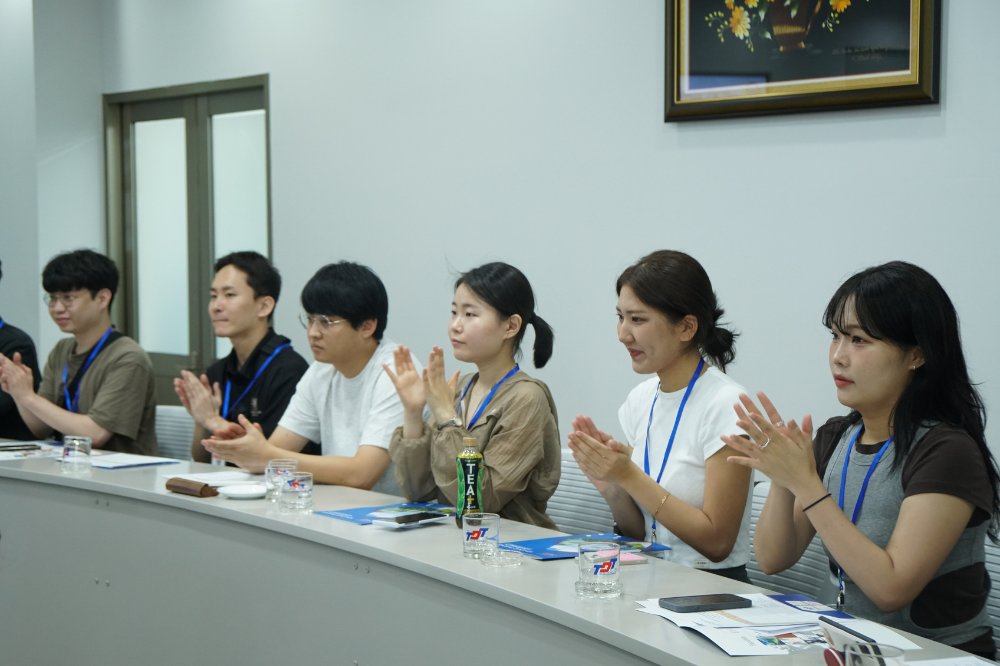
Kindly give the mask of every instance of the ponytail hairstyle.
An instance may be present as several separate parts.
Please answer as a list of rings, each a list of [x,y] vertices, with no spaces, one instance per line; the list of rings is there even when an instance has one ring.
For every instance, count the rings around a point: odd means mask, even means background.
[[[554,333],[551,327],[540,317],[534,314],[535,302],[532,288],[528,280],[521,271],[511,265],[501,262],[492,262],[470,270],[460,275],[455,284],[455,289],[464,284],[482,300],[496,310],[502,319],[507,319],[516,314],[521,317],[522,325],[513,339],[513,349],[515,358],[520,358],[520,344],[528,324],[534,326],[535,336],[533,355],[534,367],[543,368],[552,354]]]
[[[924,269],[906,262],[895,261],[858,272],[842,284],[829,302],[822,321],[827,328],[845,331],[846,317],[852,307],[859,326],[870,336],[906,351],[919,346],[925,363],[912,372],[912,377],[896,404],[891,415],[895,456],[893,466],[901,465],[912,447],[918,428],[942,422],[964,430],[976,443],[984,460],[993,492],[991,524],[988,533],[993,542],[997,544],[1000,525],[1000,477],[995,460],[985,442],[985,407],[980,395],[970,380],[961,344],[958,318],[952,302],[938,281]],[[861,414],[853,410],[847,419],[851,425],[860,422]]]
[[[718,368],[723,371],[735,358],[735,341],[739,334],[717,324],[725,312],[719,307],[717,297],[706,272],[698,261],[683,252],[668,250],[660,250],[647,255],[625,270],[619,277],[616,284],[616,292],[619,296],[623,287],[629,287],[643,303],[659,311],[675,324],[688,315],[697,317],[698,327],[691,343]]]

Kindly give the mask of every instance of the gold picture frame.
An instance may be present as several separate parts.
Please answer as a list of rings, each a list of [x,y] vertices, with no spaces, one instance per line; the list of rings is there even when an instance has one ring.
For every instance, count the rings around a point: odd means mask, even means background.
[[[941,0],[666,0],[666,122],[743,116],[939,102]]]

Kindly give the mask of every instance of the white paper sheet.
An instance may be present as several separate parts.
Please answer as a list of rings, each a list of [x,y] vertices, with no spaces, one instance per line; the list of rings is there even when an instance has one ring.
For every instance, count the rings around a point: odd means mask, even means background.
[[[659,607],[657,598],[638,602],[645,607],[654,610],[656,614],[670,620],[679,626],[687,627],[692,625],[725,628],[771,625],[817,624],[817,614],[798,610],[762,594],[744,594],[739,596],[751,600],[754,605],[748,608],[686,613],[679,613]]]
[[[639,600],[639,611],[668,619],[679,627],[693,630],[705,636],[731,656],[750,656],[784,654],[829,646],[825,641],[816,642],[815,634],[820,630],[816,615],[793,609],[762,594],[740,595],[749,599],[755,604],[751,608],[689,613],[678,613],[661,608],[657,599]],[[906,650],[914,650],[922,648],[890,628],[867,620],[855,619],[838,619],[837,621],[879,643],[893,646]],[[775,638],[784,634],[800,634],[786,644]]]
[[[113,469],[129,467],[171,464],[179,463],[180,461],[176,459],[150,456],[145,456],[123,453],[108,453],[108,454],[92,459],[92,466],[104,469]]]
[[[0,451],[0,461],[9,460],[15,460],[27,458],[50,458],[62,456],[62,447],[51,442],[43,441],[26,441],[24,442],[4,442],[4,444],[13,445],[37,445],[41,447],[40,449],[27,451]]]

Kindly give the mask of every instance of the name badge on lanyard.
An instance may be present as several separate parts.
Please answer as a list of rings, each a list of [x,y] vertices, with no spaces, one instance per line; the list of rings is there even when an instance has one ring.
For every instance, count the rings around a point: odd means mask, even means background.
[[[672,430],[656,481],[659,484],[672,448],[682,414],[690,395],[697,380],[700,376],[705,365],[705,360],[700,358],[699,363],[687,387],[679,407]],[[647,429],[644,459],[644,472],[651,477],[650,471],[649,450],[651,424],[652,424],[655,406],[662,385],[658,382],[652,406],[651,406]],[[657,544],[656,531],[656,519],[652,518],[652,541]]]
[[[473,417],[466,427],[470,430],[484,411],[498,389],[505,381],[519,371],[519,365],[515,364],[514,368],[510,371],[495,385],[487,396],[483,401]],[[456,410],[456,415],[460,416],[461,405],[474,380],[470,379],[462,393],[459,400],[459,404]]]
[[[871,463],[863,481],[851,519],[852,523],[856,524],[864,499],[869,481],[881,459],[893,441],[891,436],[880,449]],[[846,481],[851,453],[859,436],[864,429],[862,426],[852,438],[845,454],[845,460],[841,476],[838,503],[842,511],[845,505],[845,497]],[[843,568],[838,566],[838,591],[837,604],[838,610],[843,609],[845,601],[845,588],[843,580]]]
[[[78,412],[79,402],[80,386],[86,372],[113,331],[113,326],[108,329],[95,346],[81,370],[75,378],[76,386],[73,398],[71,399],[67,382],[68,365],[70,361],[66,361],[62,375],[62,379],[64,390],[64,397],[67,410],[74,413]]]
[[[221,414],[225,420],[230,420],[231,413],[239,403],[247,394],[258,379],[273,359],[282,351],[286,348],[290,347],[290,343],[285,343],[274,350],[272,353],[258,369],[251,381],[242,393],[230,407],[231,380],[227,380],[224,397],[224,402]]]

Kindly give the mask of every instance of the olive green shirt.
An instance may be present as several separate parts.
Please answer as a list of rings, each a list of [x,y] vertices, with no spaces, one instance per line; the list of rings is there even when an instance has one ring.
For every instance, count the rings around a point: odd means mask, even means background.
[[[556,490],[561,473],[561,453],[555,405],[546,384],[519,371],[502,384],[470,432],[465,427],[447,426],[439,432],[434,423],[425,423],[422,435],[416,439],[403,439],[402,427],[395,429],[388,451],[395,465],[396,481],[404,496],[413,501],[434,501],[455,506],[457,492],[457,457],[464,447],[462,438],[473,435],[477,441],[477,450],[485,456],[481,487],[484,510],[512,520],[557,529],[545,512],[548,500]],[[458,408],[461,392],[473,376],[464,376],[459,381],[454,402]],[[461,404],[462,414],[474,415],[468,404]]]
[[[148,355],[132,338],[123,336],[108,345],[100,352],[84,375],[79,387],[78,413],[89,416],[94,422],[112,433],[112,438],[101,448],[105,450],[156,456],[159,451],[155,434],[155,413],[156,407],[153,366]],[[64,365],[68,362],[67,381],[71,382],[90,354],[91,349],[74,354],[75,338],[68,338],[59,341],[49,355],[38,394],[53,403],[65,409],[66,404],[63,380]]]

